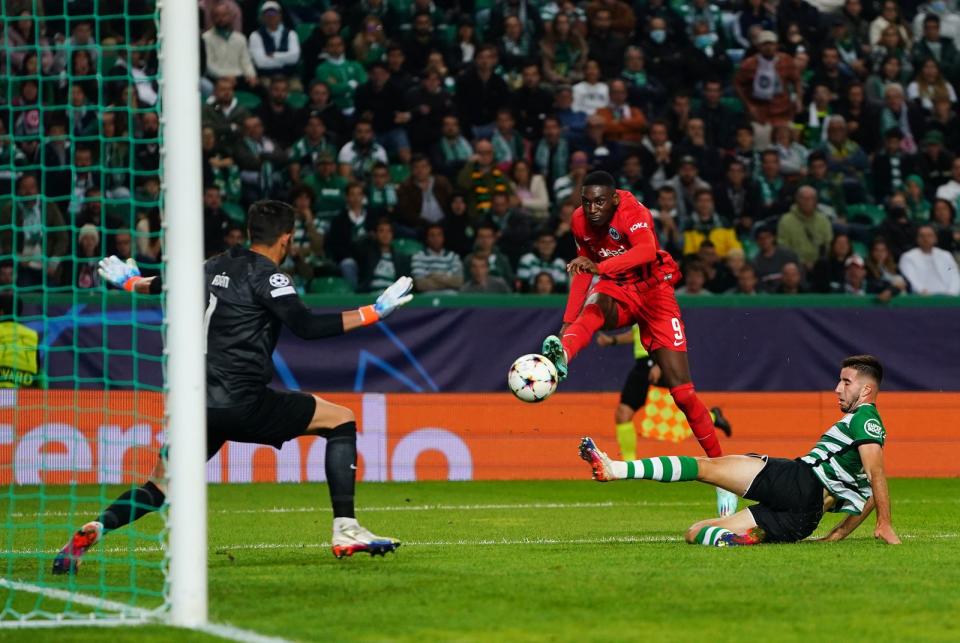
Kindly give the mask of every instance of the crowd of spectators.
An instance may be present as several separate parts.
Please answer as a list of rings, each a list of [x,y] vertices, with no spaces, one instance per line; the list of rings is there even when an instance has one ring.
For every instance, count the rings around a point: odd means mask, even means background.
[[[661,245],[680,260],[684,277],[677,291],[688,295],[822,292],[890,298],[901,293],[959,295],[960,124],[955,87],[960,78],[960,17],[953,0],[930,2],[849,0],[829,14],[804,0],[634,0],[357,0],[346,2],[204,0],[200,1],[205,248],[209,256],[244,241],[244,211],[257,198],[284,199],[298,212],[292,248],[284,267],[304,292],[378,291],[401,274],[412,274],[418,292],[565,292],[565,264],[577,254],[569,226],[585,173],[605,169],[651,210]],[[97,275],[83,263],[107,251],[156,263],[160,254],[158,96],[155,24],[150,20],[39,20],[24,8],[5,28],[0,68],[13,77],[0,123],[0,176],[18,196],[0,207],[0,255],[18,254],[18,283],[96,286]],[[128,2],[130,15],[149,15],[150,2]]]

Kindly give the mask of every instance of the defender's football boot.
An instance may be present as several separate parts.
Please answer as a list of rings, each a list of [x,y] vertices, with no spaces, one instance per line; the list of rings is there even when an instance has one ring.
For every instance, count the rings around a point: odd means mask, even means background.
[[[592,473],[592,478],[597,481],[602,482],[615,480],[611,468],[611,460],[606,454],[598,449],[593,441],[591,437],[583,437],[579,447],[579,453],[580,457],[591,465]]]

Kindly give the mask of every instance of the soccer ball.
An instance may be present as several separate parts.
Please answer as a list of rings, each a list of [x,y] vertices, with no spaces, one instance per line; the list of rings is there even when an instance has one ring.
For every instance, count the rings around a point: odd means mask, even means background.
[[[544,356],[537,354],[529,354],[519,357],[511,366],[508,373],[508,386],[517,398],[525,402],[531,403],[542,402],[555,392],[558,382],[558,375],[554,364]]]

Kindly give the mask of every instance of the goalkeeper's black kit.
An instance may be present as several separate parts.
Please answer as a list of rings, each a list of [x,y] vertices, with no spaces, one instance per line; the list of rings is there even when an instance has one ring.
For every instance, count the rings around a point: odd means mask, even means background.
[[[268,444],[279,448],[282,443],[303,434],[313,416],[316,400],[310,395],[293,392],[279,392],[267,387],[273,376],[272,354],[279,338],[281,326],[285,325],[300,338],[313,339],[343,334],[342,314],[314,314],[303,304],[290,279],[269,258],[244,248],[236,247],[205,262],[206,304],[204,319],[206,346],[206,373],[208,458],[213,456],[225,440]],[[151,285],[151,292],[159,293],[162,287],[158,278]]]
[[[342,314],[313,315],[301,301],[289,278],[269,258],[242,248],[234,248],[205,262],[206,302],[204,325],[206,355],[207,423],[206,431],[207,459],[213,457],[226,441],[266,444],[279,449],[284,442],[305,434],[315,413],[316,401],[312,395],[296,392],[279,392],[268,387],[273,372],[271,355],[278,341],[281,325],[286,325],[299,337],[310,340],[344,333]],[[356,424],[350,421],[326,431],[325,472],[335,517],[353,517],[356,464]],[[97,518],[106,531],[117,529],[161,507],[166,496],[151,480],[142,486],[125,492]],[[163,287],[157,277],[150,285],[150,293],[159,294]],[[55,564],[54,573],[64,573],[63,569]]]

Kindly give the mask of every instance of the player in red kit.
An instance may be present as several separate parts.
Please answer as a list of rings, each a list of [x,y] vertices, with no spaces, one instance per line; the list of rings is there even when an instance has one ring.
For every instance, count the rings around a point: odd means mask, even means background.
[[[551,335],[543,341],[542,353],[554,363],[561,380],[566,378],[569,363],[599,329],[612,329],[639,324],[642,342],[662,371],[661,380],[686,418],[701,446],[709,457],[720,457],[722,453],[711,415],[695,393],[686,353],[687,341],[673,285],[680,277],[679,268],[671,256],[659,247],[651,214],[630,192],[615,189],[614,177],[605,172],[592,172],[585,177],[581,191],[581,207],[574,212],[571,226],[579,254],[566,268],[573,275],[560,337]],[[737,496],[717,487],[719,514],[723,516],[736,512]],[[600,277],[591,287],[595,275]]]

